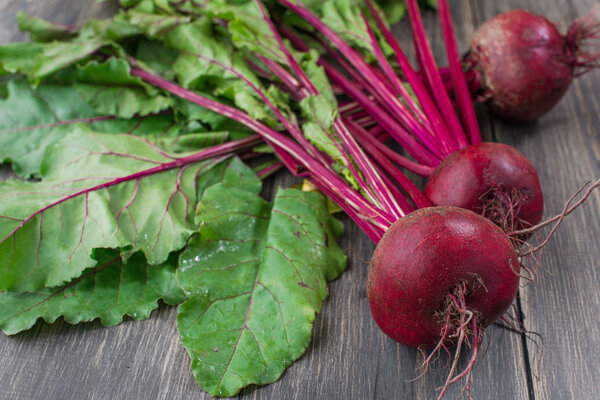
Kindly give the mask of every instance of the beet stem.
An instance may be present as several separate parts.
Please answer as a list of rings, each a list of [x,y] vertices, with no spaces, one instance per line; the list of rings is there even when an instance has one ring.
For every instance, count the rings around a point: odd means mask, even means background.
[[[273,23],[261,1],[262,0],[254,0],[261,12],[263,19],[268,25],[275,38],[280,49],[284,54],[292,71],[294,72],[302,84],[310,93],[315,95],[319,93],[317,89],[312,82],[304,72],[298,63],[294,58],[290,52],[285,46],[279,33]]]
[[[364,148],[367,149],[374,147],[377,151],[377,156],[372,153],[375,160],[380,161],[381,159],[385,159],[391,161],[412,172],[424,177],[430,177],[434,170],[433,168],[416,163],[394,151],[384,144],[377,138],[372,135],[372,133],[367,132],[363,129],[355,129],[353,131],[356,137]]]
[[[403,127],[382,108],[371,100],[356,86],[329,64],[321,63],[325,67],[330,79],[344,89],[345,92],[362,106],[383,128],[391,136],[419,162],[425,165],[433,167],[437,166],[444,157],[435,153],[437,149],[432,152],[426,149],[413,138],[407,130]]]
[[[363,15],[363,19],[367,28],[375,54],[379,64],[386,73],[394,88],[402,97],[408,106],[408,110],[412,112],[416,122],[424,125],[426,129],[424,134],[418,136],[426,145],[430,149],[438,148],[441,144],[438,137],[434,135],[430,124],[423,112],[415,102],[393,70],[391,66],[385,57],[373,32],[366,18]]]
[[[294,93],[299,95],[300,98],[304,98],[308,96],[308,91],[301,85],[299,81],[279,64],[275,61],[261,55],[257,55],[258,59],[268,68],[270,69],[273,74],[282,81],[285,86]]]
[[[173,83],[139,68],[135,67],[130,70],[132,74],[164,90],[241,123],[262,136],[265,141],[273,146],[281,160],[298,160],[306,169],[319,178],[323,185],[329,185],[333,190],[337,191],[356,212],[361,212],[364,217],[388,227],[394,220],[389,218],[386,213],[373,206],[347,185],[344,180],[320,164],[315,162],[303,148],[289,138],[277,132],[260,122],[255,120],[245,113],[237,109],[207,98],[199,94],[185,89]],[[297,175],[297,169],[290,170]]]
[[[373,5],[371,0],[367,0],[366,2],[372,15],[384,37],[392,48],[396,56],[396,59],[402,71],[429,119],[442,144],[444,150],[446,154],[450,154],[458,150],[457,144],[448,127],[445,120],[441,117],[440,112],[414,69],[396,39],[383,20]]]
[[[345,152],[340,149],[338,143],[329,133],[325,127],[320,128],[338,148],[346,160],[347,164],[353,175],[373,204],[379,207],[397,220],[413,209],[402,209],[394,198],[371,162],[365,155],[361,148],[356,143],[353,137],[348,133],[347,129],[337,117],[334,123],[334,128],[347,151]],[[278,44],[280,49],[285,55],[292,70],[311,95],[319,95],[320,93],[286,47],[278,31],[269,17],[265,8],[260,0],[255,0],[262,14],[263,19],[268,25]],[[246,79],[243,80],[254,89],[269,106],[288,130],[290,125],[283,116],[269,101],[263,93]],[[312,147],[300,131],[296,140],[310,149]],[[348,156],[348,152],[352,156],[359,169],[365,176],[369,184],[364,181],[361,174],[356,170],[352,161]],[[315,148],[315,154],[319,153]]]
[[[338,134],[342,141],[345,147],[350,153],[358,165],[359,169],[365,174],[367,180],[376,190],[376,195],[383,204],[383,208],[389,212],[397,218],[400,218],[413,210],[412,208],[406,209],[402,209],[397,202],[375,167],[366,155],[363,150],[356,142],[354,138],[350,133],[345,125],[338,118],[334,123]],[[407,186],[411,183],[406,179],[405,183]],[[349,166],[353,168],[352,164],[349,159]]]
[[[308,153],[325,167],[329,168],[330,163],[322,153],[317,149],[307,140],[298,126],[292,123],[289,119],[285,118],[281,112],[259,88],[246,77],[238,71],[216,60],[197,54],[193,54],[198,58],[206,61],[234,74],[254,91],[269,108],[292,136],[297,141],[306,149]]]
[[[400,111],[404,106],[393,94],[389,92],[387,87],[376,74],[372,72],[371,68],[355,50],[308,9],[298,4],[293,3],[288,0],[278,0],[283,4],[302,17],[336,46],[342,53],[353,65],[359,73],[363,74],[373,88],[379,95],[383,96],[384,101],[395,110]],[[425,155],[429,155],[421,145],[409,135],[404,140],[405,144],[404,147],[416,158]],[[415,135],[422,135],[422,129],[415,128]],[[428,160],[428,165],[437,165],[432,160]],[[349,95],[357,100],[354,95],[349,93]],[[333,80],[339,84],[338,79]],[[372,111],[372,115],[377,116]],[[421,154],[414,154],[416,152]]]
[[[441,78],[428,41],[421,16],[416,0],[406,0],[407,11],[409,16],[413,34],[413,39],[418,56],[418,60],[434,99],[438,106],[457,142],[459,149],[468,146],[468,141],[463,129],[450,100]]]
[[[451,14],[447,0],[438,0],[438,11],[442,27],[444,40],[453,84],[459,107],[471,144],[476,144],[482,141],[481,134],[475,112],[471,96],[463,70],[452,22]]]
[[[351,121],[348,121],[348,125],[352,131],[354,135],[363,146],[367,152],[371,154],[372,159],[376,160],[383,169],[398,182],[403,189],[406,190],[417,206],[419,208],[428,207],[432,205],[430,201],[422,193],[401,171],[396,168],[393,164],[379,149],[375,143],[377,143],[382,146],[387,147],[375,140],[367,140],[368,134],[364,129]]]

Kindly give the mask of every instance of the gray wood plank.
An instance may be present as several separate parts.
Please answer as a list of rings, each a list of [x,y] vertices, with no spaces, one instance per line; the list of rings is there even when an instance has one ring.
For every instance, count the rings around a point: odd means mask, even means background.
[[[113,1],[107,2],[87,1],[33,0],[26,1],[22,0],[0,0],[0,43],[16,41],[22,41],[26,39],[26,35],[19,30],[15,19],[18,11],[23,11],[49,20],[71,25],[83,24],[91,16],[98,18],[102,18],[112,15],[117,9],[117,3]]]
[[[598,242],[600,201],[597,194],[567,220],[542,255],[539,279],[522,290],[526,329],[543,335],[544,341],[542,361],[532,360],[536,399],[591,399],[600,397],[600,357],[596,349],[600,343],[600,326],[597,315],[600,311],[600,276],[598,272]],[[600,124],[598,117],[599,103],[597,95],[600,89],[600,77],[596,71],[576,80],[562,101],[548,114],[535,123],[524,126],[516,126],[495,121],[494,127],[498,140],[515,146],[525,153],[533,162],[539,172],[546,199],[546,216],[559,213],[569,196],[585,182],[600,178],[600,145],[598,131]],[[586,13],[596,2],[592,0],[564,0],[551,2],[538,0],[516,1],[480,2],[478,8],[479,16],[483,19],[515,7],[523,7],[546,16],[560,26],[564,32],[573,19]],[[539,350],[530,349],[532,357],[540,354]]]
[[[73,326],[60,322],[50,326],[40,322],[30,331],[11,337],[0,335],[0,386],[3,390],[2,398],[13,399],[198,399],[210,398],[197,387],[189,369],[189,360],[179,342],[175,325],[175,309],[162,306],[148,321],[129,321],[117,327],[103,329],[98,322]],[[307,354],[291,367],[277,383],[259,389],[249,388],[240,394],[240,399],[431,399],[444,379],[444,362],[439,362],[422,380],[408,382],[418,375],[419,354],[414,350],[402,346],[383,336],[371,319],[366,297],[366,263],[375,246],[345,217],[346,232],[341,245],[349,251],[349,270],[331,285],[331,293],[316,321],[312,341]],[[542,273],[539,284],[525,288],[523,305],[528,328],[540,332],[546,339],[546,355],[539,369],[540,380],[535,382],[536,398],[596,398],[600,396],[600,378],[592,366],[600,364],[593,350],[600,337],[594,315],[600,308],[598,296],[599,278],[593,266],[599,252],[592,232],[598,232],[598,202],[596,198],[566,224],[544,256],[543,263],[548,273]],[[500,140],[515,145],[527,154],[540,170],[548,199],[547,214],[556,213],[580,182],[598,175],[598,103],[593,94],[600,88],[599,79],[591,75],[577,82],[557,110],[534,125],[515,127],[490,120],[486,111],[479,114],[485,136],[491,138],[492,126]],[[475,367],[473,390],[478,399],[527,399],[528,394],[521,337],[492,326],[489,330],[489,349]],[[16,10],[21,9],[64,23],[80,24],[90,15],[102,16],[114,11],[114,3],[42,1],[0,0],[0,43],[23,39],[13,22]],[[452,3],[461,49],[465,49],[475,26],[498,10],[522,6],[524,2],[479,2],[475,0],[457,0]],[[541,0],[526,0],[531,9],[538,8],[566,26],[568,20],[592,1],[561,0],[556,8]],[[434,13],[425,16],[437,56],[441,55],[441,40]],[[288,185],[294,182],[287,174],[278,174],[265,191],[270,194],[276,184]],[[400,27],[397,32],[407,46],[410,42],[406,28]],[[589,294],[588,304],[573,298],[572,292]],[[563,331],[558,335],[548,336],[558,325]],[[457,398],[459,388],[455,388],[447,398]]]

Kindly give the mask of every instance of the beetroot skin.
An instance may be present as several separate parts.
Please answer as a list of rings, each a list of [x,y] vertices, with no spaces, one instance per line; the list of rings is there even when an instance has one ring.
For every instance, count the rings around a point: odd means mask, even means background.
[[[505,144],[484,142],[464,148],[448,156],[436,169],[427,182],[424,193],[435,206],[452,206],[464,208],[487,217],[508,232],[535,225],[540,222],[543,212],[543,194],[537,173],[533,165],[521,152]]]
[[[499,15],[485,22],[475,33],[467,61],[479,75],[481,88],[489,97],[489,103],[494,113],[506,121],[523,122],[534,120],[549,110],[560,100],[572,81],[574,66],[564,38],[553,23],[542,17],[523,10],[514,10]]]
[[[432,346],[441,340],[445,320],[444,309],[449,296],[457,285],[465,284],[468,294],[465,298],[467,309],[475,314],[481,329],[497,319],[509,308],[516,296],[519,282],[519,260],[511,242],[503,231],[486,219],[470,211],[453,207],[431,207],[415,211],[400,219],[391,226],[380,241],[369,264],[367,291],[372,314],[379,327],[392,339],[411,347]]]

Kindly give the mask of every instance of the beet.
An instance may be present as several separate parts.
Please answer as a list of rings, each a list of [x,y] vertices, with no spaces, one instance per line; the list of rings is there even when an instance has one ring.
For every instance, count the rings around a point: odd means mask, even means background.
[[[507,233],[535,225],[540,222],[543,212],[543,195],[537,172],[529,160],[518,150],[504,144],[484,142],[466,147],[448,156],[435,170],[429,178],[424,192],[435,206],[452,206],[464,208],[486,217],[498,225]]]
[[[448,300],[458,286],[464,284],[466,309],[474,314],[478,327],[483,328],[497,319],[509,308],[516,296],[519,282],[519,260],[511,242],[504,232],[488,220],[470,211],[453,207],[431,207],[415,211],[394,223],[385,234],[377,246],[369,266],[367,292],[373,318],[384,333],[396,341],[412,347],[433,346],[442,339],[442,333],[450,316],[447,311]],[[454,330],[459,330],[458,321],[452,320]]]
[[[501,118],[513,122],[525,122],[534,120],[550,110],[561,98],[571,83],[574,76],[578,75],[596,66],[598,54],[594,51],[583,50],[591,39],[595,39],[598,34],[597,9],[594,9],[590,14],[572,24],[567,35],[563,36],[554,24],[545,18],[531,13],[525,10],[515,10],[500,14],[485,22],[476,32],[473,38],[470,50],[464,61],[472,69],[466,73],[475,76],[475,84],[471,83],[471,88],[477,89],[481,98],[488,103],[495,114]]]

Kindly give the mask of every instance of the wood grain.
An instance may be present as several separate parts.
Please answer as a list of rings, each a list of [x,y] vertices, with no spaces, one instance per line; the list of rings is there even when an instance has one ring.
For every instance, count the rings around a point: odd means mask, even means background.
[[[532,364],[536,399],[591,399],[600,397],[600,355],[596,350],[600,344],[600,325],[597,320],[600,309],[600,287],[598,234],[600,230],[600,201],[596,194],[562,226],[541,259],[540,275],[536,283],[527,286],[522,292],[526,328],[543,336],[544,343],[541,363],[533,358],[541,352],[533,347],[530,351]],[[497,140],[517,147],[530,157],[540,173],[540,177],[546,200],[546,216],[559,213],[567,200],[584,182],[600,178],[599,104],[597,94],[600,90],[600,74],[590,73],[574,82],[564,98],[552,112],[534,124],[520,127],[495,121],[493,127]],[[563,0],[550,2],[531,2],[530,10],[545,15],[564,29],[576,18],[582,15],[596,4],[594,0],[574,1]],[[479,2],[483,18],[523,5],[519,1]]]
[[[522,309],[527,329],[541,333],[545,340],[542,364],[530,362],[537,353],[529,341],[525,347],[522,336],[494,327],[489,328],[488,350],[475,367],[473,391],[478,399],[600,399],[600,357],[596,350],[600,344],[600,330],[597,316],[600,312],[599,235],[600,200],[594,195],[587,204],[566,222],[543,255],[539,281],[522,289]],[[0,335],[0,398],[13,400],[46,399],[208,399],[192,378],[189,360],[179,341],[175,323],[176,309],[163,306],[146,321],[128,321],[116,327],[104,328],[97,322],[72,326],[60,321],[50,326],[40,321],[29,331],[10,337]],[[390,340],[380,332],[371,318],[366,297],[366,263],[375,245],[345,217],[346,231],[340,242],[349,254],[349,270],[330,285],[330,296],[316,320],[310,349],[277,383],[260,388],[248,388],[239,395],[240,399],[434,399],[436,388],[442,384],[447,370],[444,359],[437,363],[424,378],[411,382],[418,374],[419,354]],[[586,180],[600,177],[599,110],[600,74],[593,73],[576,81],[557,108],[534,124],[514,126],[497,121],[482,108],[477,109],[484,137],[514,145],[525,153],[538,169],[547,198],[546,215],[558,213],[567,199]],[[451,1],[460,48],[465,50],[475,27],[498,12],[524,6],[544,14],[565,28],[574,17],[582,14],[595,3],[591,0],[513,0],[501,2],[470,0]],[[0,0],[0,43],[26,39],[17,30],[13,17],[21,9],[42,17],[69,24],[81,24],[90,16],[101,17],[109,15],[117,8],[114,3],[97,3],[93,0],[69,1]],[[443,60],[440,34],[435,13],[427,13],[426,22],[435,54]],[[295,182],[287,173],[280,173],[266,185],[265,194],[270,195],[277,185],[289,186]],[[396,34],[407,49],[411,42],[404,23],[396,27]],[[458,388],[454,388],[447,398],[458,398]],[[540,379],[528,372],[530,366]]]

